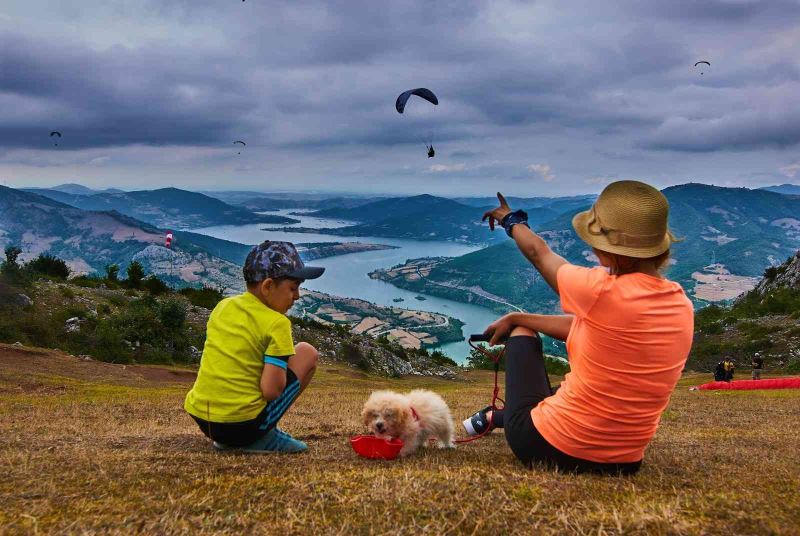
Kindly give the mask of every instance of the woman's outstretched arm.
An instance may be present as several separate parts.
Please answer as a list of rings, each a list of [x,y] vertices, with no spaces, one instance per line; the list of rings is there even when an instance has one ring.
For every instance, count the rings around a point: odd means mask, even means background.
[[[523,255],[531,262],[551,288],[558,293],[556,272],[560,266],[567,263],[565,259],[551,250],[544,240],[525,225],[515,225],[512,229],[512,237]],[[502,194],[498,192],[497,196],[500,203],[499,207],[484,214],[483,219],[489,219],[490,229],[494,230],[495,221],[500,222],[511,210]]]

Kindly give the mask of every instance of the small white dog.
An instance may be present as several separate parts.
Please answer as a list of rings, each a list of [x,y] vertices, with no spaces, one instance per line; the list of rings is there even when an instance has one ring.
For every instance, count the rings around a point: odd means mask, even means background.
[[[436,393],[426,390],[412,390],[407,395],[385,390],[373,392],[363,407],[362,418],[365,425],[375,435],[385,439],[400,438],[404,443],[399,456],[406,456],[413,453],[430,438],[435,438],[439,448],[454,448],[454,429],[450,411],[445,401]]]

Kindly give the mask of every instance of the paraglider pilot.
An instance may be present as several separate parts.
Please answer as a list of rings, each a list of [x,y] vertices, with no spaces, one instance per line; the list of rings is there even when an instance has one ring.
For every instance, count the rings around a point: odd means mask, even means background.
[[[428,158],[433,158],[435,155],[435,151],[432,145],[430,145],[429,147],[428,145],[428,150],[427,154]]]

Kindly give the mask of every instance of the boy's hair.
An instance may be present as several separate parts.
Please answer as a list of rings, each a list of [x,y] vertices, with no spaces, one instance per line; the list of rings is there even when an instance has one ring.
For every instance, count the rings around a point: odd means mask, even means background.
[[[278,278],[274,278],[273,281],[276,285],[279,285],[285,281],[293,281],[301,284],[305,280],[289,277],[280,277]],[[249,291],[253,290],[265,280],[253,282],[246,282],[246,286]]]
[[[657,256],[646,258],[638,258],[602,251],[602,252],[609,260],[609,271],[611,275],[623,275],[642,271],[643,264],[653,264],[658,271],[662,271],[667,266],[670,255],[670,249]]]

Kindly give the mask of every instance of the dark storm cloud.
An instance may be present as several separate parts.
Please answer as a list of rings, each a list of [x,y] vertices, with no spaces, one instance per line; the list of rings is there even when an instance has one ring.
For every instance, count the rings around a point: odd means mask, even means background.
[[[0,147],[49,147],[48,130],[62,130],[64,148],[146,145],[214,146],[244,137],[253,143],[294,149],[324,147],[380,147],[417,142],[417,133],[433,129],[439,142],[531,137],[563,132],[586,144],[606,135],[627,136],[627,144],[618,151],[663,150],[691,152],[786,147],[798,142],[792,122],[766,112],[781,104],[781,97],[753,95],[747,101],[731,91],[714,99],[712,116],[700,109],[683,111],[692,95],[675,89],[701,83],[692,67],[698,53],[732,50],[724,61],[712,58],[713,67],[703,83],[735,90],[798,78],[794,56],[771,46],[770,31],[782,29],[799,8],[797,1],[628,2],[606,7],[587,1],[566,7],[560,3],[492,2],[231,2],[182,0],[120,4],[114,14],[128,22],[130,30],[111,47],[88,31],[81,37],[56,35],[46,40],[29,38],[25,33],[0,33]],[[416,86],[428,86],[440,96],[441,104],[431,117],[398,116],[392,106],[398,92]],[[145,15],[163,22],[166,31],[154,38],[148,31]],[[74,18],[88,17],[94,6],[111,9],[118,4],[86,2]],[[770,52],[766,59],[738,58],[757,45]],[[740,55],[736,51],[742,34],[754,39]]]
[[[169,144],[209,144],[231,136],[233,127],[252,104],[252,97],[242,94],[228,77],[216,75],[208,66],[225,62],[224,57],[198,57],[178,51],[148,48],[134,50],[118,47],[102,52],[96,52],[83,45],[59,40],[35,41],[18,34],[0,36],[0,144],[7,146],[39,147],[50,144],[47,136],[50,130],[61,130],[64,135],[61,145],[66,148],[76,148],[136,144],[164,145]]]

